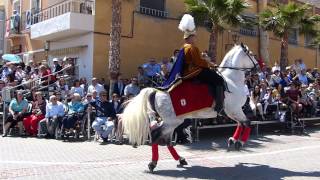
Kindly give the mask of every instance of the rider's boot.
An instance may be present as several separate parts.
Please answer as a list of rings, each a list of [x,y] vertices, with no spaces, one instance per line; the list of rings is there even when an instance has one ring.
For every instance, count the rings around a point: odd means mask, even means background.
[[[188,165],[187,160],[186,162],[185,158],[181,157],[179,159],[179,165],[182,166]]]
[[[148,167],[151,173],[152,172],[153,172],[157,164],[157,161],[151,161],[148,165]]]
[[[224,102],[224,87],[222,86],[218,86],[216,87],[215,88],[215,100],[216,104],[214,108],[214,109],[218,114],[223,110]]]

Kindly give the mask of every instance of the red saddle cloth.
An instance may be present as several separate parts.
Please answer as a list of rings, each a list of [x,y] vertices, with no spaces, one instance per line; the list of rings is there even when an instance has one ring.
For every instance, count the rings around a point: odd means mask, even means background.
[[[197,83],[190,81],[185,81],[179,84],[171,90],[169,90],[169,95],[170,95],[174,110],[176,114],[176,116],[185,115],[185,114],[201,110],[205,108],[211,108],[213,104],[214,100],[212,96],[209,93],[208,85],[205,84]]]

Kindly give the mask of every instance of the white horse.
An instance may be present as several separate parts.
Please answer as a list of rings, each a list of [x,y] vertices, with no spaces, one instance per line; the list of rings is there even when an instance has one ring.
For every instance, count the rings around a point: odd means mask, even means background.
[[[150,119],[154,118],[149,116],[152,114],[152,109],[155,109],[156,113],[159,115],[163,122],[161,130],[162,135],[171,138],[175,128],[188,118],[212,118],[217,116],[217,113],[213,109],[208,109],[183,116],[177,117],[174,111],[171,99],[168,93],[152,88],[145,88],[134,98],[131,101],[124,110],[122,117],[124,130],[127,135],[128,133],[129,141],[134,144],[140,145],[146,142],[150,133]],[[241,107],[245,104],[247,97],[245,90],[245,71],[253,69],[258,67],[258,63],[254,57],[250,53],[247,47],[242,44],[240,45],[234,46],[225,56],[218,70],[220,71],[226,81],[229,92],[225,91],[224,110],[226,115],[238,123],[238,126],[234,136],[229,139],[229,146],[233,143],[239,148],[247,141],[250,133],[250,129],[248,121]],[[149,103],[149,97],[152,93],[154,96],[154,104]]]

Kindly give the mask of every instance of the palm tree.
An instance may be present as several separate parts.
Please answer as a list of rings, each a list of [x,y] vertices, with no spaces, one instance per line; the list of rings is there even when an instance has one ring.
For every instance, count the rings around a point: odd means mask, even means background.
[[[260,14],[260,18],[259,20],[260,26],[266,30],[273,32],[275,36],[279,37],[281,40],[281,47],[280,66],[283,70],[288,64],[288,46],[289,34],[291,30],[296,29],[301,33],[306,33],[313,34],[317,31],[315,30],[317,22],[320,20],[320,16],[316,15],[312,16],[308,15],[308,11],[309,11],[311,7],[309,4],[299,5],[294,3],[282,4],[276,2],[275,5],[276,5],[274,9],[267,9]]]
[[[246,1],[242,0],[185,0],[185,4],[187,5],[187,11],[191,13],[195,18],[197,24],[204,25],[207,27],[210,33],[209,46],[209,55],[214,63],[215,62],[217,53],[217,36],[219,31],[230,26],[232,27],[236,27],[245,22],[244,18],[240,15],[244,12],[244,10],[250,6]]]
[[[111,29],[110,38],[109,59],[109,68],[110,86],[109,95],[111,96],[113,92],[114,83],[115,83],[120,73],[120,51],[121,31],[121,10],[122,0],[112,0],[112,16]]]

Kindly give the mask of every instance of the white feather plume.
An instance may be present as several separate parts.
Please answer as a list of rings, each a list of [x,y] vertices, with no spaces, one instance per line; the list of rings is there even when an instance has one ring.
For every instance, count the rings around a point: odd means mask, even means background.
[[[185,14],[182,18],[178,27],[180,30],[184,32],[189,31],[193,31],[195,30],[195,26],[194,19],[190,14]]]

